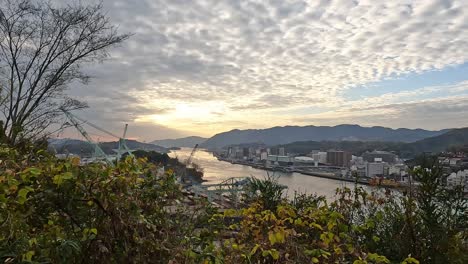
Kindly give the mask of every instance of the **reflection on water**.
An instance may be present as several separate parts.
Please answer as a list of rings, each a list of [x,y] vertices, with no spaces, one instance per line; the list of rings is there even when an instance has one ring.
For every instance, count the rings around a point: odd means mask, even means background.
[[[233,177],[247,177],[252,176],[258,178],[263,178],[267,176],[267,171],[256,169],[251,167],[237,164],[233,164],[223,161],[219,161],[210,153],[203,150],[199,150],[194,154],[193,162],[201,166],[204,171],[204,179],[211,183],[219,183],[226,179]],[[298,173],[288,173],[274,172],[274,175],[281,184],[288,186],[288,195],[294,195],[294,191],[313,194],[323,195],[330,199],[334,197],[336,188],[345,186],[352,187],[353,183],[339,181],[311,176]],[[191,153],[191,148],[183,148],[180,150],[172,151],[169,155],[172,157],[177,157],[181,160],[185,160]],[[270,176],[273,172],[269,172]]]

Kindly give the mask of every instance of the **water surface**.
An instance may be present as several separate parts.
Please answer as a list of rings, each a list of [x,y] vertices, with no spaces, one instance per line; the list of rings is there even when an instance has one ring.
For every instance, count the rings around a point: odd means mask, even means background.
[[[248,166],[237,164],[233,164],[223,161],[219,161],[210,153],[204,150],[198,150],[193,157],[193,162],[201,166],[204,171],[204,179],[209,183],[219,183],[231,177],[248,177],[252,176],[258,178],[263,178],[267,177],[267,173],[276,177],[280,183],[288,187],[288,195],[290,196],[294,195],[294,191],[302,193],[316,194],[325,196],[329,199],[333,199],[337,188],[345,186],[352,187],[353,183],[323,178],[296,173],[268,172],[264,170],[256,169]],[[182,161],[187,159],[193,149],[187,148],[183,148],[179,150],[172,151],[169,155],[172,157],[177,157]]]

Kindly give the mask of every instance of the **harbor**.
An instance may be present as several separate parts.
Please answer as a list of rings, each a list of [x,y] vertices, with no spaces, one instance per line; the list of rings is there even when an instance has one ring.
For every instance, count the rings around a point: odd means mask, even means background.
[[[277,180],[279,183],[288,187],[287,195],[291,197],[296,193],[304,193],[321,195],[330,200],[334,198],[336,189],[343,187],[354,187],[355,181],[345,181],[331,175],[318,175],[308,174],[292,171],[284,171],[277,169],[265,168],[257,165],[238,163],[233,163],[216,158],[212,153],[202,150],[198,150],[193,157],[193,162],[203,168],[204,175],[203,177],[205,181],[202,185],[215,184],[219,184],[230,178],[253,177],[263,179],[269,175]],[[183,160],[189,156],[191,152],[191,148],[182,148],[178,150],[171,151],[170,156]],[[366,183],[358,183],[362,186]]]

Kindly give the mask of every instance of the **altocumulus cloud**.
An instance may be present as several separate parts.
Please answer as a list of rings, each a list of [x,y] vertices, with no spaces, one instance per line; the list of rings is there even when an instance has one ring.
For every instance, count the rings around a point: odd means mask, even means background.
[[[134,32],[133,37],[119,48],[112,51],[112,59],[100,65],[89,67],[88,71],[96,76],[89,87],[72,89],[72,95],[84,97],[90,104],[93,114],[88,112],[86,116],[111,127],[118,122],[132,122],[140,137],[149,139],[173,135],[213,133],[237,127],[241,128],[293,124],[335,124],[341,121],[375,125],[423,127],[456,126],[467,109],[468,104],[463,83],[456,90],[453,85],[428,88],[433,97],[427,98],[427,90],[408,90],[355,101],[348,100],[343,94],[350,88],[406,74],[418,74],[468,62],[468,1],[430,0],[357,1],[238,0],[104,0],[104,5],[114,23],[119,24],[121,32]],[[437,113],[442,121],[437,125],[428,125],[425,116],[430,116],[429,111]],[[187,105],[195,111],[181,111],[181,105]],[[450,90],[449,94],[440,94],[444,89]],[[371,103],[380,110],[369,109]],[[444,107],[455,103],[458,107]]]

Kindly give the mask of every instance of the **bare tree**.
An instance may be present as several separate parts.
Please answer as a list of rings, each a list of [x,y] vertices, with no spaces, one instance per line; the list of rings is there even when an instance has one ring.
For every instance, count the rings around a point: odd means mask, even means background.
[[[44,134],[47,128],[61,116],[61,108],[68,110],[84,108],[86,104],[67,96],[65,92],[68,85],[75,81],[87,82],[89,78],[81,69],[83,64],[101,61],[108,56],[108,49],[128,38],[129,34],[118,34],[116,29],[103,12],[102,4],[90,5],[84,5],[80,3],[58,6],[45,1],[19,0],[0,0],[0,112],[2,116],[0,122],[0,137],[9,144],[14,145],[20,141],[33,139]]]

